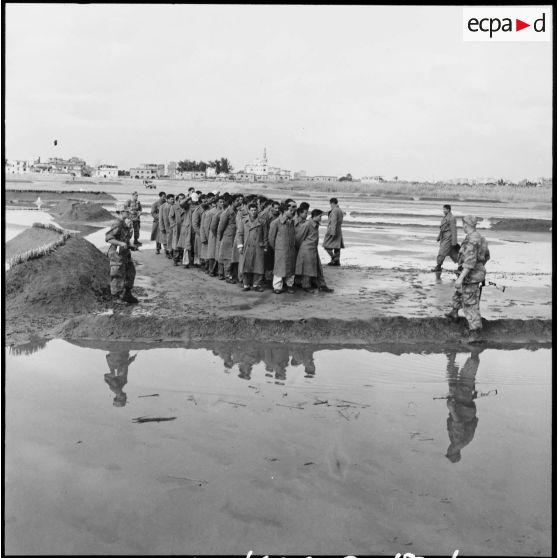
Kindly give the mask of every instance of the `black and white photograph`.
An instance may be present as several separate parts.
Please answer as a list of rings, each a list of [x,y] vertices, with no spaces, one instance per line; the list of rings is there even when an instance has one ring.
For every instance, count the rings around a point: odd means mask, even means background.
[[[7,3],[2,4],[3,110],[3,323],[4,329],[2,555],[51,555],[305,557],[555,556],[554,231],[556,5],[353,5],[90,3]]]

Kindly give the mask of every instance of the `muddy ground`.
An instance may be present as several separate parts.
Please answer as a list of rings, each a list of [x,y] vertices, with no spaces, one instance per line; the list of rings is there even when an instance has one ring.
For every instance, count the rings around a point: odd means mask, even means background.
[[[6,318],[6,342],[16,345],[40,338],[131,340],[141,342],[189,342],[209,339],[283,342],[363,344],[457,344],[466,336],[467,328],[464,317],[455,325],[442,316],[448,309],[454,277],[449,273],[437,278],[433,273],[417,270],[393,270],[348,267],[334,268],[325,267],[326,281],[336,292],[309,294],[299,290],[294,294],[275,294],[268,288],[262,293],[242,291],[239,287],[209,277],[200,270],[173,266],[172,262],[148,247],[133,254],[137,270],[135,292],[140,300],[138,305],[115,305],[110,301],[108,279],[108,262],[104,254],[82,239],[73,239],[52,254],[36,260],[15,266],[7,274]],[[482,305],[486,343],[492,345],[547,343],[553,341],[548,289],[515,289],[503,293],[495,288],[485,288]],[[35,283],[22,294],[21,286],[27,284],[30,277]]]

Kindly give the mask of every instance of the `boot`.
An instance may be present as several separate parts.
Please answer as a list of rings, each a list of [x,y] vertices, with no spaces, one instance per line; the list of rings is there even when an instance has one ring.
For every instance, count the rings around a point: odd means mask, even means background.
[[[123,296],[122,297],[122,301],[126,302],[130,304],[135,304],[139,302],[137,298],[132,295],[131,290],[130,288],[126,288]]]
[[[457,320],[458,322],[458,310],[456,309],[452,309],[450,312],[445,314],[445,318],[446,317],[452,321],[456,322]]]
[[[334,292],[334,289],[330,288],[325,285],[323,285],[319,287],[319,291],[322,292],[327,292],[329,293]]]
[[[442,271],[442,267],[438,265],[436,267],[432,268],[431,272],[441,273]]]
[[[469,330],[469,335],[467,341],[467,343],[482,343],[483,341],[481,337],[481,330],[480,328],[478,329],[473,329]]]

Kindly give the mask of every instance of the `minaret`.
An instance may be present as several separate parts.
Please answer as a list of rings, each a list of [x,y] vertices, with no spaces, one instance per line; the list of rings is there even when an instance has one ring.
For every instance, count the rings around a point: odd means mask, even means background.
[[[265,165],[267,162],[267,160],[266,147],[264,147],[263,158],[262,157],[262,161]]]

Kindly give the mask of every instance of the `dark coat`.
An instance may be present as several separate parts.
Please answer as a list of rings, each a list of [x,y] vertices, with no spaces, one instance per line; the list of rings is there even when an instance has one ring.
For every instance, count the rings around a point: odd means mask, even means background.
[[[295,269],[296,275],[304,275],[312,277],[317,277],[318,273],[318,254],[319,232],[319,223],[309,220],[300,224],[296,229],[296,243],[298,250]]]
[[[274,265],[273,274],[277,277],[289,277],[295,274],[296,248],[294,222],[284,214],[272,221],[269,230],[268,243],[274,251]]]
[[[191,250],[193,246],[192,229],[192,219],[193,207],[186,203],[181,206],[183,212],[182,216],[179,239],[178,242],[177,247],[182,248],[186,250]]]
[[[246,207],[238,210],[236,214],[236,234],[233,243],[233,248],[231,262],[234,263],[240,263],[241,259],[237,246],[240,242],[238,241],[239,235],[243,226],[243,222],[244,218],[248,215]]]
[[[170,244],[170,228],[169,213],[172,205],[166,202],[160,207],[159,213],[159,228],[163,244]]]
[[[263,275],[265,270],[264,265],[265,248],[267,245],[267,232],[265,226],[257,217],[253,222],[248,215],[241,220],[241,226],[238,230],[238,243],[243,245],[242,254],[242,273],[254,273]]]
[[[162,235],[160,231],[159,219],[160,209],[164,202],[160,198],[153,203],[151,207],[151,214],[153,219],[151,235],[150,240],[155,241],[162,243]]]
[[[196,205],[192,212],[191,221],[194,242],[193,243],[194,253],[194,257],[201,258],[201,240],[200,236],[201,230],[201,221],[203,209],[200,205]]]
[[[236,211],[230,204],[223,212],[219,221],[217,232],[217,238],[220,242],[219,256],[218,258],[220,262],[232,259],[233,243],[236,233]]]
[[[217,259],[218,254],[218,250],[217,231],[222,211],[217,208],[212,209],[213,213],[211,216],[209,228],[208,247],[208,259]]]
[[[342,232],[343,212],[337,205],[328,213],[328,221],[326,233],[324,237],[323,246],[326,249],[341,249],[345,247],[344,245]]]
[[[210,209],[202,211],[200,226],[200,258],[205,260],[209,257],[207,255],[208,251],[209,228],[211,217]]]
[[[167,232],[167,240],[171,249],[175,250],[180,247],[179,243],[184,213],[184,209],[179,204],[175,203],[170,208],[168,215],[169,225],[169,229]]]

